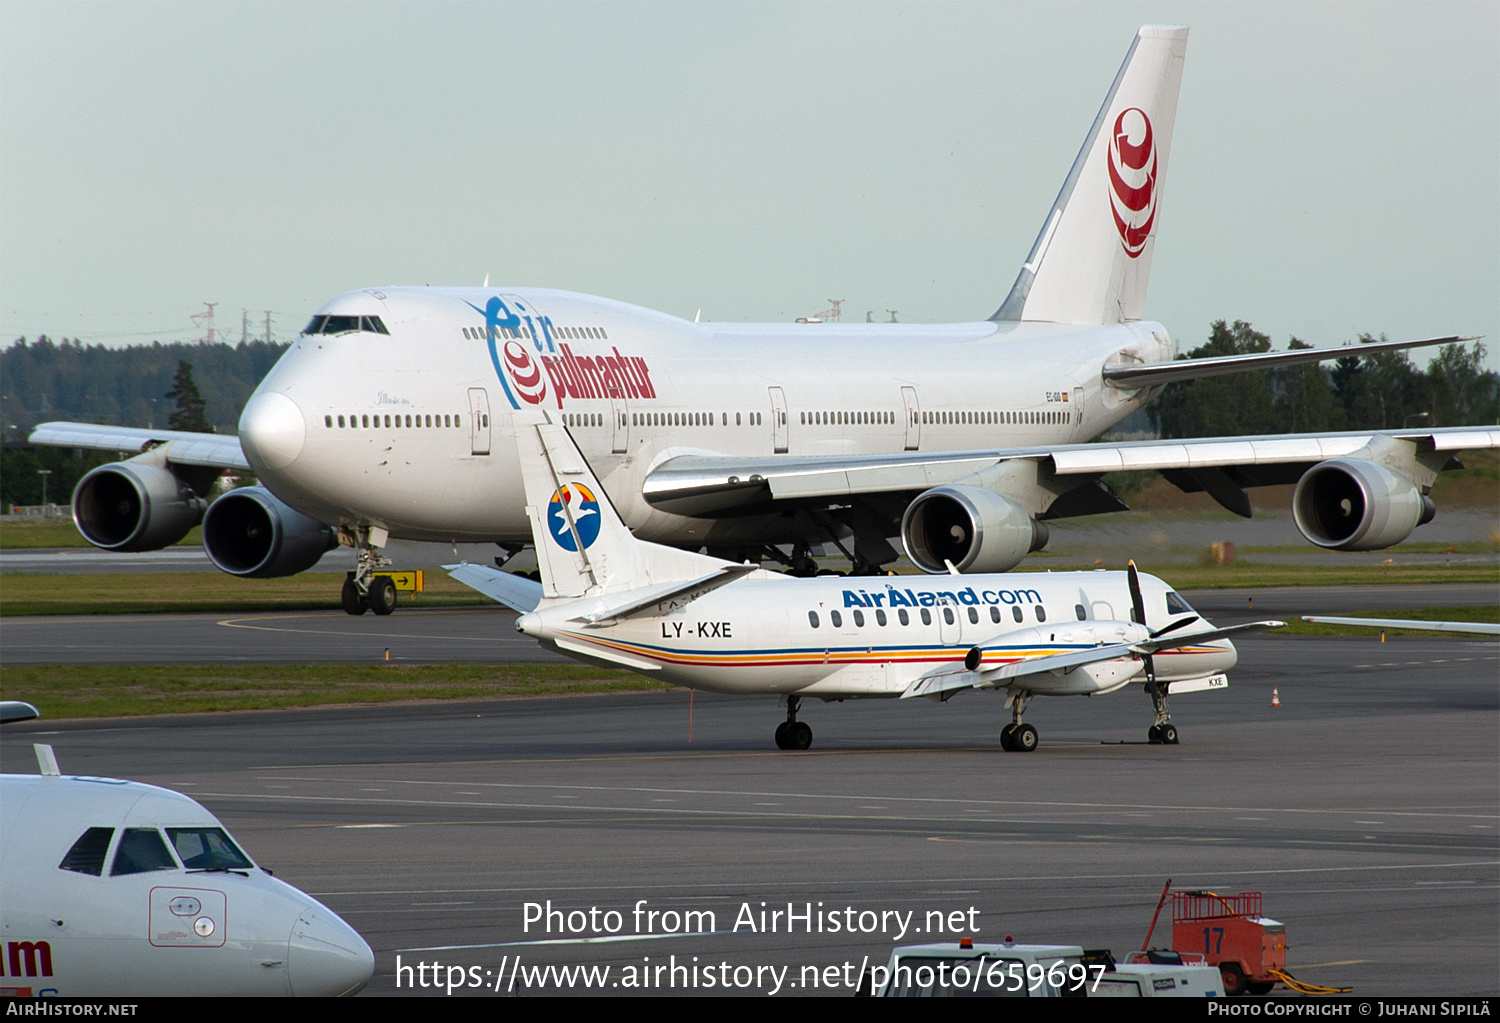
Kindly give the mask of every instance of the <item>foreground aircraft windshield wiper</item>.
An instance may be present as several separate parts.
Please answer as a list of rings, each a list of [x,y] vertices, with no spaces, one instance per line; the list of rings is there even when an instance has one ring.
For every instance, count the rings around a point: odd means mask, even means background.
[[[1157,714],[1147,736],[1155,744],[1179,741],[1167,709],[1167,694],[1221,688],[1238,656],[1227,635],[1285,624],[1274,620],[1218,629],[1203,620],[1161,580],[1135,571],[1034,574],[796,578],[640,540],[629,532],[567,430],[545,412],[517,428],[520,464],[542,580],[541,584],[479,564],[447,566],[454,578],[522,612],[515,627],[544,645],[580,660],[639,671],[685,687],[728,693],[784,695],[789,713],[774,735],[782,749],[807,749],[812,729],[796,717],[802,698],[929,697],[940,702],[966,691],[1003,691],[1013,720],[1000,734],[1004,750],[1031,751],[1038,745],[1038,731],[1021,717],[1033,695],[1095,695],[1143,682]]]
[[[767,558],[808,571],[810,544],[836,540],[863,575],[897,560],[899,543],[923,571],[1005,572],[1047,542],[1047,521],[1125,508],[1101,478],[1113,470],[1157,470],[1185,491],[1205,491],[1230,510],[1249,516],[1248,487],[1296,483],[1296,525],[1313,544],[1352,551],[1392,546],[1435,513],[1426,492],[1457,450],[1500,446],[1500,426],[1089,444],[1176,380],[1349,355],[1348,347],[1181,361],[1164,325],[1144,319],[1188,30],[1150,26],[1139,31],[1009,293],[990,319],[937,325],[700,323],[594,296],[531,288],[371,288],[337,296],[321,308],[245,405],[238,438],[72,423],[42,424],[33,443],[144,452],[88,474],[73,493],[74,519],[89,542],[114,551],[150,550],[176,542],[202,519],[204,546],[216,566],[239,577],[283,576],[308,569],[339,541],[357,550],[356,570],[343,589],[346,611],[390,613],[396,595],[381,553],[390,538],[497,543],[513,551],[530,541],[514,444],[520,414],[546,408],[569,430],[610,487],[624,521],[643,539],[757,562]],[[217,471],[250,467],[262,483],[206,502]],[[1445,337],[1359,346],[1359,355],[1461,339]]]
[[[50,746],[36,745],[41,775],[0,775],[4,828],[0,838],[0,963],[5,969],[0,995],[75,997],[353,995],[366,985],[373,973],[373,952],[357,932],[324,905],[254,864],[215,816],[188,796],[155,786],[109,778],[62,776]]]

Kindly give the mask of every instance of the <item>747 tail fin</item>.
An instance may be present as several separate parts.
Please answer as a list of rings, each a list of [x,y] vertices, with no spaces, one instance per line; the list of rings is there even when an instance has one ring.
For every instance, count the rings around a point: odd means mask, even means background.
[[[1142,319],[1188,33],[1187,28],[1150,26],[1141,28],[1005,302],[990,319],[1000,321],[1046,321],[1077,324],[1111,324]]]

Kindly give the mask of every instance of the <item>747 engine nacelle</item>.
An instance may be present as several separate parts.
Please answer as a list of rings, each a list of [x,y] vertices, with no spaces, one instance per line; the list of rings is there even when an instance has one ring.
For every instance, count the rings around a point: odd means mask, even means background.
[[[73,492],[72,505],[74,520],[81,534],[93,545],[106,550],[122,552],[154,551],[178,542],[202,519],[207,503],[188,482],[163,465],[147,461],[134,460],[103,465],[84,475]]]
[[[1432,520],[1436,507],[1411,479],[1378,462],[1346,458],[1324,461],[1306,472],[1298,483],[1291,502],[1297,527],[1309,541],[1324,548],[1357,551],[1382,549],[1403,541],[1416,527]]]
[[[236,489],[216,500],[203,518],[203,543],[210,560],[222,571],[239,577],[268,578],[291,575],[312,568],[327,551],[338,545],[337,534],[332,528],[292,509],[261,486]]]
[[[1027,554],[1046,545],[1049,536],[1045,525],[1033,519],[1021,505],[1013,499],[981,487],[950,485],[930,489],[914,499],[903,514],[901,533],[906,552],[917,568],[935,574],[945,573],[949,562],[960,572],[1004,572],[1020,563]]]

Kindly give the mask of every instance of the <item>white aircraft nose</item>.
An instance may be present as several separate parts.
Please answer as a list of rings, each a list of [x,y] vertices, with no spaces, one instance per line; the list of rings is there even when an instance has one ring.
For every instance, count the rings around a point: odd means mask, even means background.
[[[252,467],[257,470],[281,470],[292,464],[300,454],[306,439],[306,426],[302,411],[292,399],[279,392],[267,391],[254,394],[243,411],[239,424],[239,436],[242,447]]]
[[[334,913],[318,904],[304,911],[294,925],[289,939],[288,973],[293,995],[301,997],[321,997],[353,995],[365,986],[373,975],[374,959],[372,950],[357,932]]]

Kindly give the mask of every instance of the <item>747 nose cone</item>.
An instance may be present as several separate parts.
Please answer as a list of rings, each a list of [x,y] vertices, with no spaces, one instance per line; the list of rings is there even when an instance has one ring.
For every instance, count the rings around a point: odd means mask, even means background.
[[[268,391],[254,394],[243,411],[239,424],[239,434],[241,445],[250,464],[257,471],[283,469],[291,465],[301,453],[306,439],[306,424],[302,411],[292,399],[280,392]]]

